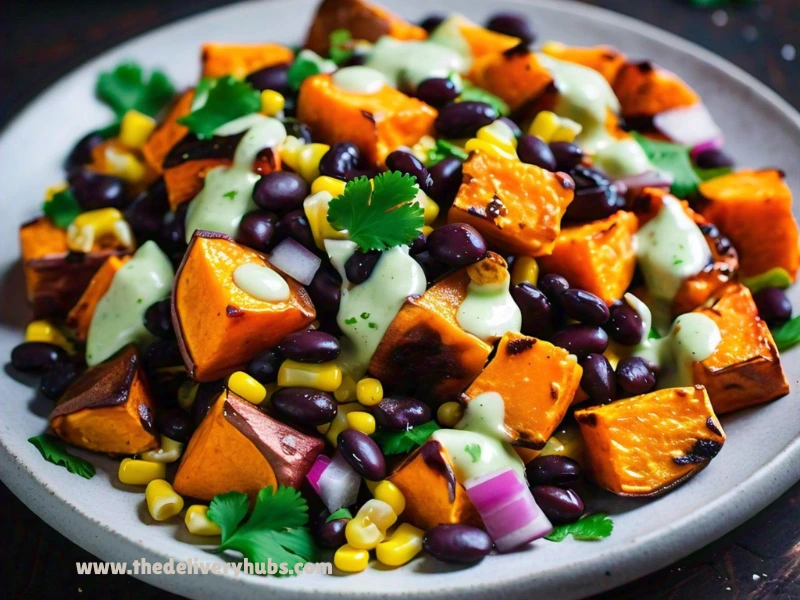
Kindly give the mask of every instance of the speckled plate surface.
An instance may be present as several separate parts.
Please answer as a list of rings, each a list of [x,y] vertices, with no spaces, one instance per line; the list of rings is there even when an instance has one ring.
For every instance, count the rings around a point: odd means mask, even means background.
[[[747,411],[722,419],[729,438],[718,458],[699,475],[669,495],[650,502],[625,501],[601,495],[597,503],[614,513],[615,531],[609,539],[595,543],[538,541],[524,552],[491,557],[472,569],[447,568],[430,559],[419,559],[396,571],[373,566],[360,575],[335,577],[316,575],[279,579],[258,577],[154,575],[143,578],[153,584],[193,598],[231,597],[256,598],[268,594],[287,598],[438,597],[458,598],[527,597],[543,592],[548,599],[581,597],[616,586],[664,566],[724,534],[760,510],[800,478],[800,350],[783,357],[793,390],[791,395],[753,411]],[[75,140],[89,130],[107,123],[111,115],[91,97],[96,74],[126,58],[163,68],[181,85],[189,85],[198,76],[199,44],[208,40],[237,42],[278,41],[290,44],[303,40],[316,0],[280,0],[232,5],[151,32],[110,51],[74,72],[37,99],[4,131],[0,143],[0,359],[4,363],[29,317],[18,255],[17,226],[37,214],[45,186],[61,181],[60,161]],[[529,13],[542,37],[583,45],[611,43],[632,57],[651,58],[680,74],[700,93],[725,132],[728,147],[740,165],[783,168],[796,195],[800,193],[800,116],[772,92],[737,68],[694,45],[643,23],[589,6],[566,1],[388,0],[382,3],[414,21],[432,11],[459,11],[481,23],[489,13],[508,8]],[[117,483],[115,460],[80,453],[97,465],[98,475],[88,482],[44,461],[26,439],[45,430],[49,404],[33,400],[32,389],[0,373],[0,397],[4,406],[0,427],[0,478],[31,508],[57,530],[105,561],[215,559],[203,549],[202,540],[189,535],[180,521],[157,525],[148,516],[141,490]],[[793,305],[800,306],[800,288],[792,291]]]

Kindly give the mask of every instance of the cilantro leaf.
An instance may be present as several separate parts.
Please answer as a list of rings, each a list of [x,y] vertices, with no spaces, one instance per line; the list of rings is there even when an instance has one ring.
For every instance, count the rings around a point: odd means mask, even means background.
[[[428,151],[426,163],[429,167],[434,165],[446,158],[453,157],[463,161],[468,158],[468,153],[460,147],[446,140],[438,139],[434,147]]]
[[[459,97],[459,101],[472,101],[485,103],[491,106],[502,116],[508,116],[510,113],[510,108],[507,103],[497,96],[483,89],[473,85],[465,81],[463,84],[463,88]]]
[[[654,340],[661,339],[662,336],[659,333],[656,329],[651,327],[650,331],[648,333],[647,339],[650,340]]]
[[[613,530],[613,521],[604,513],[598,513],[584,517],[577,522],[555,526],[552,532],[544,538],[554,542],[562,542],[570,533],[576,540],[589,541],[596,541],[610,536]]]
[[[178,119],[179,123],[186,126],[201,139],[210,138],[218,127],[236,119],[259,111],[261,105],[260,94],[249,83],[238,80],[230,76],[225,76],[217,79],[209,88],[205,102],[199,108],[194,108],[190,114]]]
[[[118,65],[113,71],[101,73],[97,80],[96,87],[96,94],[102,100],[115,112],[117,118],[121,118],[127,111],[133,109],[150,116],[155,117],[172,99],[176,89],[164,72],[154,69],[147,78],[141,66],[134,62],[125,62]]]
[[[404,431],[396,432],[378,431],[372,435],[373,440],[378,444],[385,455],[389,455],[404,454],[425,443],[433,432],[439,429],[438,425],[433,421],[429,422]]]
[[[346,508],[340,508],[334,512],[327,518],[325,522],[328,523],[334,520],[343,518],[352,519],[353,517],[351,512]]]
[[[352,46],[352,36],[349,30],[342,28],[331,32],[329,36],[329,58],[338,65],[341,65],[349,59],[354,53]]]
[[[56,227],[65,230],[82,211],[74,195],[70,189],[66,189],[54,194],[51,200],[43,203],[43,213],[52,220]]]
[[[272,486],[268,486],[259,492],[253,511],[247,521],[242,523],[248,504],[246,495],[234,492],[215,497],[209,509],[208,517],[223,529],[222,544],[214,551],[236,550],[253,563],[265,563],[270,560],[292,564],[313,560],[317,553],[309,529],[305,526],[308,521],[308,505],[297,490],[280,486],[274,494]]]
[[[297,91],[305,79],[318,74],[332,72],[337,69],[337,65],[334,61],[324,59],[314,52],[309,50],[303,50],[297,54],[287,73],[288,84],[291,89]]]
[[[730,167],[722,167],[706,169],[694,166],[695,173],[702,182],[732,173],[734,168]]]
[[[465,446],[464,450],[469,454],[471,458],[473,463],[479,462],[482,452],[480,444],[469,444]]]
[[[665,142],[652,140],[634,132],[632,134],[644,151],[651,163],[658,169],[672,175],[673,181],[670,192],[680,198],[686,198],[696,191],[700,181],[692,165],[689,154],[689,149],[681,145]]]
[[[343,194],[330,201],[328,212],[328,222],[338,230],[347,230],[351,240],[358,244],[363,251],[376,250],[385,250],[392,247],[410,243],[419,235],[419,231],[424,224],[422,207],[416,202],[411,202],[418,193],[414,177],[394,171],[389,171],[376,176],[373,181],[374,189],[367,177],[359,177],[347,183]]]
[[[800,343],[800,316],[792,319],[785,323],[774,328],[772,331],[773,338],[779,351],[784,351]]]
[[[788,272],[784,269],[780,267],[774,267],[758,275],[745,278],[741,281],[754,294],[768,287],[777,287],[783,289],[788,288],[791,284],[791,278]]]
[[[87,461],[81,458],[68,453],[65,446],[58,438],[45,434],[44,434],[27,439],[27,440],[37,448],[45,460],[54,464],[65,467],[71,473],[76,474],[86,479],[90,479],[95,475],[96,471],[95,467]]]

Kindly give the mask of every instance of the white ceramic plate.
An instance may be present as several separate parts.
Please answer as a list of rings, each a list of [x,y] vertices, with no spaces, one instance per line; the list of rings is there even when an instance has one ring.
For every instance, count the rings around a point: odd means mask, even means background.
[[[729,439],[710,467],[676,491],[652,502],[621,501],[604,495],[599,501],[616,515],[613,536],[597,543],[539,541],[523,552],[491,557],[471,569],[446,568],[430,559],[419,559],[396,571],[374,567],[356,576],[329,577],[313,575],[288,578],[165,575],[142,577],[150,583],[193,598],[227,597],[256,598],[270,592],[285,598],[317,597],[342,598],[387,596],[468,598],[526,597],[545,592],[548,598],[578,598],[616,586],[662,567],[727,532],[766,506],[800,477],[800,365],[794,353],[783,360],[794,390],[791,395],[761,408],[722,419]],[[45,187],[61,180],[60,162],[75,140],[92,128],[107,124],[110,114],[91,97],[96,74],[130,57],[147,66],[161,66],[181,85],[189,85],[198,75],[200,43],[210,40],[234,42],[278,41],[293,45],[303,40],[316,0],[279,0],[228,6],[151,32],[112,50],[60,81],[34,102],[7,128],[0,142],[0,282],[0,361],[5,362],[29,316],[18,257],[17,226],[37,214]],[[431,12],[460,11],[480,23],[491,13],[507,8],[527,12],[543,37],[581,45],[611,43],[633,57],[652,58],[685,78],[701,94],[727,135],[727,146],[741,166],[781,166],[796,194],[800,194],[800,116],[775,94],[737,68],[694,45],[640,22],[583,4],[542,0],[524,3],[478,0],[386,0],[384,4],[414,21]],[[99,474],[88,482],[44,461],[26,438],[44,431],[49,405],[33,401],[31,389],[0,373],[0,395],[5,409],[0,424],[0,478],[35,512],[70,539],[106,561],[213,559],[179,523],[155,524],[147,514],[141,490],[117,483],[117,462],[91,455]],[[800,290],[792,291],[794,307],[800,307]]]

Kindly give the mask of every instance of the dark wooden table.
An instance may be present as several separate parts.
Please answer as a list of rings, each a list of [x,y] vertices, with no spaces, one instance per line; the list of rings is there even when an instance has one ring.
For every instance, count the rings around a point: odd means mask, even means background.
[[[102,51],[151,28],[226,3],[231,0],[194,0],[190,1],[140,0],[132,4],[93,0],[6,0],[0,10],[0,126],[6,123],[25,103],[62,75]],[[800,484],[796,485],[760,514],[715,543],[665,569],[597,598],[695,600],[740,599],[787,600],[800,598]],[[774,89],[796,107],[800,107],[800,56],[796,58],[793,43],[800,46],[800,0],[769,0],[704,10],[673,0],[589,0],[594,4],[628,14],[686,37],[735,62]],[[95,559],[42,522],[0,483],[0,581],[8,597],[35,598],[111,598],[124,599],[177,598],[129,577],[115,576],[77,576],[74,562]]]

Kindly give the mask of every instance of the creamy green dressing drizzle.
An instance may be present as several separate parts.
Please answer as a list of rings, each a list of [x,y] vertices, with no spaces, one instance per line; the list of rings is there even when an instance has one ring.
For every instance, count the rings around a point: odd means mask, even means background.
[[[248,295],[265,302],[279,302],[288,300],[290,296],[290,289],[286,281],[276,272],[265,265],[252,263],[247,263],[237,267],[232,274],[234,284]]]
[[[360,378],[366,371],[372,357],[386,331],[408,297],[424,293],[426,289],[426,278],[421,266],[408,254],[409,246],[398,246],[383,252],[369,278],[359,285],[351,286],[346,277],[344,266],[347,259],[355,252],[357,245],[350,240],[325,240],[325,247],[333,265],[341,275],[343,283],[337,322],[344,334],[341,344],[341,353],[338,361],[342,368],[354,378]]]
[[[221,126],[214,131],[214,135],[228,136],[246,132],[236,148],[232,166],[214,168],[206,174],[203,189],[190,204],[186,216],[186,241],[189,242],[194,232],[199,229],[223,233],[235,237],[241,220],[245,213],[257,208],[252,199],[253,188],[261,176],[252,172],[252,167],[259,152],[266,148],[276,148],[286,139],[286,129],[279,120],[259,114],[252,114],[241,117]]]
[[[431,438],[441,444],[447,451],[452,460],[457,481],[463,483],[467,480],[506,468],[513,468],[525,482],[524,464],[510,444],[510,436],[504,424],[505,407],[502,396],[495,392],[486,392],[473,399],[466,408],[464,418],[452,429],[439,429],[432,434]]]
[[[371,95],[380,91],[387,83],[386,78],[381,72],[373,68],[365,66],[353,66],[340,69],[333,74],[332,79],[334,85],[341,90],[347,93],[366,95]]]
[[[505,279],[500,283],[480,284],[471,280],[468,286],[466,298],[461,304],[457,313],[457,322],[464,330],[489,343],[502,336],[509,331],[518,332],[521,328],[522,320],[521,311],[509,292],[510,277],[507,273]]]
[[[86,349],[86,361],[89,366],[99,364],[130,343],[136,343],[140,348],[155,338],[144,326],[144,314],[149,306],[170,296],[174,273],[170,261],[153,241],[147,241],[134,255],[114,276],[107,292],[98,302],[89,328]]]
[[[666,195],[659,213],[639,230],[634,237],[634,249],[648,289],[654,298],[670,304],[685,279],[700,272],[710,261],[712,257],[709,247],[700,229],[686,213],[678,200]]]

